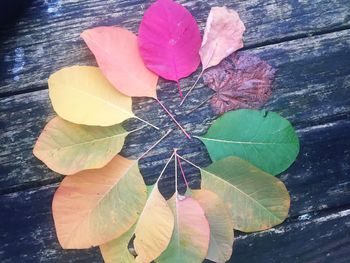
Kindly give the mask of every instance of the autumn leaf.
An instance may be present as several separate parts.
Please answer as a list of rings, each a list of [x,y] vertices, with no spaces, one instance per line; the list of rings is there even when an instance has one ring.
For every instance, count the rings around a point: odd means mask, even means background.
[[[100,248],[101,253],[105,263],[113,263],[117,262],[128,263],[134,263],[135,259],[133,255],[129,252],[128,245],[134,234],[134,232],[135,228],[133,227],[128,231],[118,238],[114,240],[107,243],[101,245]]]
[[[174,155],[173,153],[170,158],[169,158],[158,179],[150,191],[146,204],[140,216],[135,228],[135,233],[134,246],[137,256],[134,262],[143,263],[148,263],[160,256],[162,252],[166,249],[170,241],[174,227],[174,216],[167,202],[159,191],[158,187],[158,183]]]
[[[233,219],[235,229],[245,232],[251,232],[265,230],[270,228],[283,222],[287,216],[290,205],[290,196],[285,186],[280,180],[273,176],[264,172],[246,161],[236,157],[230,157],[214,162],[206,168],[201,168],[190,162],[182,157],[179,157],[199,169],[201,174],[201,188],[209,190],[218,195],[224,202],[228,208]]]
[[[243,47],[243,34],[245,30],[245,27],[238,14],[235,10],[229,9],[224,6],[222,7],[212,7],[207,20],[202,43],[199,53],[201,58],[202,66],[202,71],[218,64],[225,58],[237,50]]]
[[[178,85],[180,97],[182,94],[179,84],[180,79],[186,77],[196,70],[200,62],[200,58],[198,54],[201,42],[201,38],[199,29],[195,20],[188,10],[179,4],[171,0],[158,0],[149,7],[145,13],[140,25],[138,40],[141,55],[147,67],[157,74],[166,79],[175,81]]]
[[[196,200],[189,196],[179,194],[178,189],[178,162],[179,158],[177,153],[177,149],[174,149],[175,163],[174,167],[175,175],[175,194],[167,201],[175,217],[174,230],[169,244],[167,248],[155,262],[162,263],[183,262],[202,263],[206,256],[208,251],[210,234],[209,224],[204,212],[204,211],[200,205]],[[180,161],[179,163],[182,174],[187,186],[187,182]]]
[[[158,128],[144,120],[134,115],[132,111],[132,103],[131,98],[120,93],[112,86],[97,67],[87,66],[74,66],[61,69],[50,76],[48,81],[49,89],[49,95],[54,109],[58,115],[64,119],[74,123],[80,124],[102,126],[109,126],[120,123],[129,118],[136,118],[157,129]]]
[[[138,218],[146,202],[147,196],[147,191],[138,167],[138,160],[130,160],[118,155],[104,167],[99,169],[86,170],[71,176],[65,177],[55,194],[53,201],[52,208],[56,231],[61,246],[66,249],[76,249],[87,248],[105,243],[126,233]]]
[[[112,26],[108,27],[104,26],[85,30],[81,35],[85,42],[96,58],[99,67],[105,76],[116,89],[127,96],[136,97],[150,97],[157,98],[156,91],[158,76],[146,68],[143,62],[139,52],[138,44],[136,35],[126,29]]]
[[[271,95],[271,88],[274,77],[275,71],[272,67],[255,55],[251,55],[245,52],[241,52],[234,54],[216,66],[206,71],[203,76],[204,82],[206,84],[215,91],[210,103],[215,113],[222,114],[225,112],[241,108],[258,108],[264,104],[269,98]]]
[[[188,134],[164,105],[157,97],[156,90],[158,76],[151,71],[147,69],[140,55],[137,38],[135,34],[123,28],[117,27],[96,27],[96,28],[85,30],[81,35],[81,36],[95,56],[98,64],[102,72],[105,76],[116,89],[122,93],[134,97],[150,97],[154,98],[171,118],[179,127],[188,138],[191,138]]]
[[[208,220],[210,228],[210,242],[208,252],[206,258],[217,263],[224,263],[229,260],[232,254],[232,249],[234,234],[233,230],[234,226],[231,214],[224,202],[217,194],[208,190],[202,188],[201,190],[191,190],[190,192],[194,199],[198,201],[200,205],[203,209]]]
[[[132,262],[150,263],[152,259],[158,257],[167,247],[171,238],[174,225],[174,217],[166,201],[162,196],[158,189],[158,182],[155,185],[149,188],[149,197],[140,218],[135,226],[122,236],[114,240],[100,246],[101,252],[106,263],[119,262],[127,263]],[[135,232],[135,238],[133,242],[137,255],[136,260],[134,257],[128,250],[128,244],[133,237]]]
[[[153,206],[152,200],[148,199],[146,204],[147,195],[147,191],[138,167],[139,160],[144,157],[166,137],[170,134],[172,130],[170,130],[164,135],[136,160],[130,160],[118,155],[103,168],[86,170],[70,176],[66,177],[62,182],[55,194],[52,207],[56,230],[59,241],[63,248],[87,248],[93,246],[100,245],[119,237],[125,240],[131,226],[135,224],[141,213],[144,214],[145,207]]]
[[[123,146],[125,138],[130,132],[125,131],[121,125],[119,124],[113,126],[105,127],[78,125],[64,120],[59,117],[54,117],[46,126],[36,142],[33,152],[36,157],[44,162],[48,167],[54,171],[64,175],[70,175],[86,169],[91,169],[100,168],[106,165],[115,155],[119,153]]]
[[[290,122],[276,113],[272,112],[242,109],[225,113],[214,122],[204,136],[193,136],[199,139],[205,144],[210,156],[213,161],[219,160],[229,156],[237,156],[248,161],[254,165],[267,172],[276,175],[287,169],[295,160],[299,152],[299,140]]]
[[[202,263],[207,254],[209,243],[210,233],[209,224],[202,208],[196,200],[190,197],[180,195],[176,193],[168,202],[172,210],[175,217],[175,225],[171,240],[167,248],[159,258],[154,262],[164,263],[183,262]]]
[[[245,30],[245,27],[238,14],[235,10],[229,9],[224,6],[222,7],[212,7],[208,16],[205,29],[202,43],[199,52],[202,65],[202,70],[197,79],[186,95],[183,99],[180,105],[182,105],[187,97],[194,88],[206,69],[217,65],[225,58],[237,50],[243,47],[243,34]]]

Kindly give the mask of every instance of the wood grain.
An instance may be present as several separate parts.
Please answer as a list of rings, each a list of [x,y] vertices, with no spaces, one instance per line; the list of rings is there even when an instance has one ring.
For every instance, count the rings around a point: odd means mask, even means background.
[[[60,0],[48,1],[34,0],[24,16],[14,25],[7,26],[0,31],[2,38],[0,48],[0,92],[3,96],[26,90],[34,90],[44,86],[49,75],[55,71],[65,66],[77,65],[95,65],[91,54],[85,46],[79,35],[84,29],[100,25],[121,25],[136,32],[143,13],[151,2],[144,0],[106,0],[102,1],[90,0],[79,1],[75,0]],[[208,12],[212,6],[225,5],[238,11],[247,28],[245,35],[245,45],[248,47],[261,45],[343,29],[350,27],[350,10],[348,6],[348,0],[306,0],[302,1],[292,0],[268,0],[234,1],[213,0],[209,1],[180,1],[190,10],[203,30]]]

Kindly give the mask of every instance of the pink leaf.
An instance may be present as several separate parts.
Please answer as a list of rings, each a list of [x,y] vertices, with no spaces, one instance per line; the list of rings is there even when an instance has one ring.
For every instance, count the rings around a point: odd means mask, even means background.
[[[118,27],[99,27],[86,30],[81,34],[81,36],[95,56],[98,64],[103,74],[115,88],[126,95],[136,97],[150,97],[157,98],[156,89],[158,78],[154,73],[147,69],[143,62],[139,52],[136,35],[125,29]]]
[[[176,81],[178,84],[179,79],[186,77],[196,70],[200,62],[199,51],[201,41],[200,32],[195,20],[188,10],[179,4],[169,0],[157,0],[145,13],[140,26],[138,39],[141,55],[147,67],[157,74],[166,79]]]
[[[242,52],[231,55],[228,59],[223,61],[218,65],[206,71],[203,76],[204,82],[216,92],[211,100],[211,105],[215,113],[219,114],[240,108],[258,108],[264,104],[271,95],[271,86],[274,78],[275,70],[268,64],[256,56]]]
[[[235,10],[229,9],[225,7],[212,7],[206,23],[206,26],[200,51],[200,55],[202,63],[203,71],[208,68],[217,65],[225,58],[237,50],[243,47],[243,34],[245,30],[245,27],[238,14]]]

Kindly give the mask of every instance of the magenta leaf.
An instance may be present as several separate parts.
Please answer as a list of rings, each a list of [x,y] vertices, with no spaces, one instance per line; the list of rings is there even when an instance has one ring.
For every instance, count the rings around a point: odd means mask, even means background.
[[[179,4],[171,0],[158,0],[148,8],[143,17],[139,30],[138,41],[141,55],[145,64],[149,69],[165,79],[172,80],[178,83],[180,79],[188,76],[196,70],[200,63],[199,51],[201,44],[201,38],[199,29],[195,20],[189,11]],[[181,91],[179,86],[179,91],[181,96]]]
[[[203,76],[204,81],[215,93],[210,102],[215,113],[222,114],[228,111],[243,108],[259,108],[266,102],[271,95],[271,87],[275,73],[275,69],[255,55],[248,54],[244,52],[240,52],[232,55],[218,65],[207,70]]]

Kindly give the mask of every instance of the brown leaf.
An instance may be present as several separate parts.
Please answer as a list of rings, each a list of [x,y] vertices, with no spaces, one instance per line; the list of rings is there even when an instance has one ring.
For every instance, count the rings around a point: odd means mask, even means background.
[[[264,104],[271,95],[271,85],[273,81],[275,73],[275,69],[255,55],[248,54],[244,52],[240,52],[232,55],[218,65],[206,71],[203,76],[204,81],[215,93],[210,102],[215,113],[222,114],[228,111],[243,108],[258,108]]]

